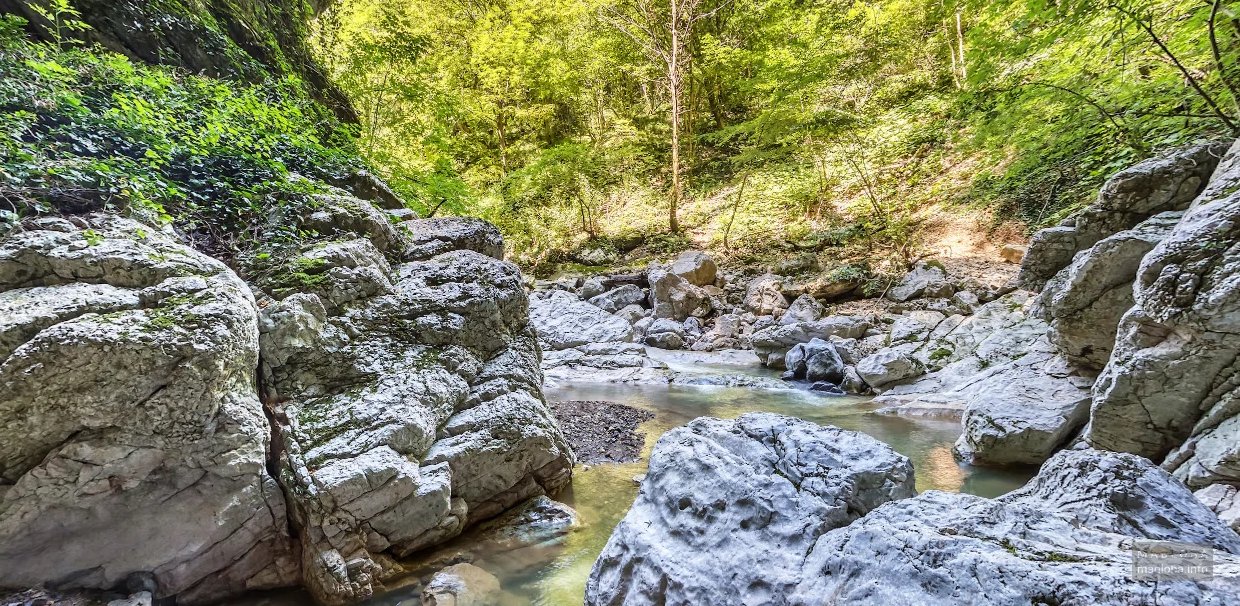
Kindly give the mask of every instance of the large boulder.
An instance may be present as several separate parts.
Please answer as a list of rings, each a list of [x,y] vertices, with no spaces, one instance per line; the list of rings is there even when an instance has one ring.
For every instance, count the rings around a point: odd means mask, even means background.
[[[757,316],[780,315],[789,307],[789,302],[781,291],[784,278],[773,274],[765,274],[750,281],[745,291],[743,299],[743,307]]]
[[[957,390],[967,392],[964,408],[962,434],[954,447],[961,459],[977,464],[1040,464],[1075,435],[1088,419],[1093,377],[1081,374],[1042,339],[1018,358],[1006,364],[984,372]]]
[[[1240,479],[1240,442],[1235,441],[1240,395],[1237,359],[1240,355],[1240,225],[1240,143],[1231,150],[1210,183],[1169,236],[1160,242],[1142,261],[1134,287],[1135,305],[1120,321],[1114,353],[1096,383],[1088,439],[1095,447],[1134,453],[1157,459],[1178,447],[1166,462],[1192,486],[1200,487],[1217,479]]]
[[[712,309],[710,296],[701,288],[693,284],[676,274],[662,268],[653,268],[647,273],[650,285],[649,302],[656,318],[667,318],[682,321],[691,316],[706,317]]]
[[[899,303],[921,298],[945,298],[951,296],[956,291],[949,279],[946,271],[940,263],[931,261],[919,263],[902,278],[900,282],[887,291],[886,298]]]
[[[1226,143],[1206,143],[1176,149],[1137,164],[1114,175],[1103,185],[1096,201],[1063,225],[1039,231],[1032,239],[1023,260],[1018,280],[1023,287],[1038,291],[1056,274],[1071,263],[1076,253],[1092,246],[1100,240],[1117,232],[1132,228],[1154,215],[1164,212],[1185,210],[1205,185],[1227,149]]]
[[[554,291],[531,300],[529,310],[530,321],[541,343],[551,350],[566,349],[591,343],[626,342],[633,340],[633,327],[626,320],[609,313],[596,306],[581,300],[571,293],[563,291]]]
[[[869,385],[875,388],[881,388],[896,383],[909,380],[926,374],[927,370],[924,364],[912,355],[916,344],[907,344],[881,350],[858,361],[855,368],[860,377]]]
[[[712,257],[707,252],[690,250],[680,253],[669,267],[670,272],[679,276],[695,286],[705,286],[714,284],[717,276],[717,266]]]
[[[849,338],[859,338],[871,327],[870,323],[862,317],[852,316],[832,316],[818,320],[786,325],[775,325],[755,331],[750,337],[755,353],[763,364],[775,368],[784,368],[786,353],[798,344],[806,343],[815,338],[828,339],[832,337]]]
[[[384,291],[330,308],[314,292],[291,295],[264,310],[261,328],[264,394],[279,420],[280,465],[301,550],[303,583],[321,604],[344,604],[366,599],[383,579],[401,570],[393,560],[453,538],[469,526],[533,496],[557,490],[568,481],[573,458],[542,396],[538,349],[519,270],[513,265],[468,249],[443,253],[426,260],[370,268],[388,277]],[[556,294],[549,308],[569,296],[573,307],[580,307],[629,328],[627,323],[566,293]],[[485,242],[489,228],[474,236],[460,235],[465,242]]]
[[[631,305],[637,305],[646,300],[646,293],[639,287],[632,284],[627,284],[589,298],[589,303],[607,312],[615,313]]]
[[[779,324],[786,325],[819,320],[827,315],[827,310],[815,299],[812,296],[804,294],[796,298],[779,320]]]
[[[813,338],[810,342],[794,346],[785,356],[785,366],[794,378],[801,378],[814,382],[824,381],[837,385],[843,381],[845,376],[846,366],[834,344],[819,338]]]
[[[403,254],[404,258],[411,260],[425,260],[446,252],[457,250],[470,250],[495,259],[503,259],[504,253],[502,236],[497,228],[484,220],[468,217],[445,217],[441,218],[416,219],[403,222],[399,225],[406,230],[409,243]]]
[[[849,526],[824,534],[816,543],[802,568],[799,588],[787,601],[792,604],[821,604],[825,595],[834,603],[947,605],[968,604],[1224,604],[1240,600],[1240,586],[1231,580],[1240,572],[1236,537],[1182,485],[1140,457],[1088,450],[1064,452],[1049,461],[1029,486],[996,500],[934,491],[883,506]],[[1134,541],[1173,541],[1215,547],[1213,578],[1133,578]]]
[[[801,561],[818,537],[829,530],[843,526],[888,501],[913,496],[913,470],[909,460],[867,435],[771,414],[746,414],[733,422],[703,417],[663,435],[656,445],[635,504],[614,531],[591,572],[586,589],[585,604],[667,605],[744,604],[744,596],[780,600],[797,586]]]
[[[1182,217],[1181,212],[1165,212],[1150,218],[1133,229],[1122,231],[1103,239],[1088,249],[1077,254],[1073,262],[1046,285],[1039,299],[1041,315],[1050,325],[1049,337],[1052,343],[1073,363],[1097,370],[1105,366],[1110,357],[1120,319],[1134,303],[1132,284],[1142,259],[1161,240],[1169,234]]]
[[[653,321],[646,331],[644,343],[650,346],[663,349],[674,350],[680,349],[685,341],[685,332],[683,324],[670,319],[660,318]]]
[[[226,266],[180,244],[159,229],[110,216],[94,215],[72,219],[42,219],[0,239],[0,464],[0,586],[32,587],[47,583],[66,589],[123,587],[130,577],[144,579],[156,598],[174,597],[182,605],[218,600],[240,592],[294,584],[299,574],[288,531],[284,496],[266,466],[271,429],[254,387],[258,356],[257,308],[248,287]]]

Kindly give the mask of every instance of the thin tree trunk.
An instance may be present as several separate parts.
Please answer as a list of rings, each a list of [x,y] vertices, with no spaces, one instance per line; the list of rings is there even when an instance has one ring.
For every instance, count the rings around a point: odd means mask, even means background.
[[[670,17],[671,27],[670,59],[668,63],[669,89],[671,100],[671,165],[672,189],[669,202],[669,232],[674,233],[679,232],[678,209],[681,201],[680,150],[681,76],[679,63],[681,50],[679,0],[670,0],[671,13]]]
[[[1232,96],[1234,106],[1240,113],[1240,92],[1235,84],[1226,72],[1225,66],[1217,40],[1216,29],[1216,21],[1222,0],[1213,0],[1208,22],[1208,34],[1212,53],[1220,78]]]
[[[723,239],[723,245],[725,250],[730,250],[729,239],[730,232],[738,209],[742,201],[745,188],[747,184],[748,174],[743,178],[733,205],[729,220],[725,228]]]
[[[967,64],[961,14],[961,11],[958,6],[955,15],[957,40],[959,52],[959,65],[962,84],[967,83]]]

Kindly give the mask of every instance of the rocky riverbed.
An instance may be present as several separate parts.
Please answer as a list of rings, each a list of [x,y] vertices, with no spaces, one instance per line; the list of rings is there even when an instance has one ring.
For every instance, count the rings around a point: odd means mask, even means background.
[[[58,588],[71,601],[117,592],[136,606],[162,599],[192,604],[249,599],[259,590],[303,587],[280,603],[579,603],[738,603],[737,595],[801,605],[823,601],[957,603],[989,599],[1026,603],[1227,603],[1240,599],[1240,438],[1240,281],[1240,146],[1204,144],[1170,152],[1116,174],[1079,215],[1034,237],[1013,282],[987,285],[931,259],[918,262],[875,303],[849,303],[857,287],[801,276],[729,272],[700,250],[634,271],[530,285],[504,255],[496,228],[472,218],[421,219],[344,191],[322,196],[298,224],[329,235],[247,280],[167,230],[110,212],[28,218],[0,239],[0,418],[0,586]],[[1148,580],[1131,575],[1133,558],[1147,541],[1195,545],[1214,554],[1213,577]],[[20,590],[14,600],[46,599]]]

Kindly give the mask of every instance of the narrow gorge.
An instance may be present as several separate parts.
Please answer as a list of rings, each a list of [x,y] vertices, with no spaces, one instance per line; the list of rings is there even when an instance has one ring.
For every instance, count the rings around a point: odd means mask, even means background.
[[[0,1],[0,130],[5,131],[0,194],[0,606],[280,606],[1020,604],[1240,604],[1240,144],[1234,132],[1194,131],[1109,168],[1086,202],[1018,229],[978,234],[945,203],[902,218],[878,201],[869,174],[857,170],[865,217],[846,227],[818,227],[758,256],[707,225],[718,216],[736,216],[753,171],[692,203],[714,206],[679,228],[674,184],[670,234],[646,235],[631,246],[591,225],[582,191],[552,188],[585,232],[566,250],[544,255],[550,235],[493,219],[539,208],[522,195],[456,208],[441,174],[410,182],[376,146],[395,129],[322,50],[356,22],[388,26],[364,1]],[[541,179],[507,163],[529,142],[505,141],[501,121],[499,198]],[[413,37],[368,49],[431,63],[431,41]],[[636,40],[628,5],[589,5],[592,16]],[[943,88],[964,89],[964,32],[955,11],[958,42]],[[706,36],[684,48],[708,59],[722,42]],[[598,210],[626,216],[626,185]],[[531,167],[581,170],[566,156]],[[688,89],[707,96],[712,71]],[[452,164],[426,151],[421,166]],[[838,220],[826,205],[812,221]]]

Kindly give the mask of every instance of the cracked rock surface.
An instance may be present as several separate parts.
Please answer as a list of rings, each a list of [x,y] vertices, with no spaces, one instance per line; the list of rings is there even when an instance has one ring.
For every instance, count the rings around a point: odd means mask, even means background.
[[[1143,259],[1134,286],[1135,304],[1120,321],[1114,354],[1095,385],[1089,440],[1095,447],[1138,454],[1157,459],[1169,454],[1165,464],[1194,488],[1219,480],[1240,481],[1240,444],[1236,416],[1240,409],[1240,165],[1240,146],[1234,146],[1206,189],[1171,233]]]
[[[846,524],[887,501],[914,495],[912,463],[879,441],[859,433],[772,414],[747,414],[733,421],[701,418],[661,436],[651,456],[650,466],[634,506],[613,533],[591,573],[586,592],[586,604],[680,604],[736,604],[740,595],[774,602],[791,591],[798,580],[799,563],[820,534]]]
[[[529,321],[528,304],[518,268],[476,250],[499,254],[489,225],[478,222],[438,222],[414,234],[420,243],[388,250],[416,250],[419,258],[447,242],[462,242],[464,247],[406,263],[399,255],[391,265],[367,239],[334,244],[307,252],[327,261],[319,269],[326,285],[287,297],[263,311],[261,344],[266,399],[274,404],[279,425],[282,472],[294,524],[300,534],[303,583],[324,604],[345,604],[365,599],[398,570],[391,560],[458,536],[469,524],[490,518],[533,496],[553,492],[568,482],[573,457],[540,392],[539,350]]]
[[[1140,456],[1085,449],[1062,451],[1051,458],[1025,487],[997,499],[932,491],[913,497],[910,463],[881,444],[863,435],[768,414],[754,414],[732,421],[701,419],[665,435],[655,447],[649,472],[635,505],[610,538],[588,581],[586,604],[646,605],[737,604],[945,604],[1229,604],[1240,598],[1240,538],[1175,478]],[[1214,548],[1214,576],[1198,580],[1132,578],[1133,550],[1139,541],[1176,541]]]
[[[41,219],[0,239],[0,443],[0,586],[34,586],[47,582],[67,588],[110,589],[136,574],[153,581],[160,597],[176,594],[181,603],[204,602],[244,591],[289,585],[297,579],[282,493],[266,467],[270,429],[254,388],[257,359],[257,311],[248,287],[223,264],[198,253],[151,227],[104,214],[66,219]]]

